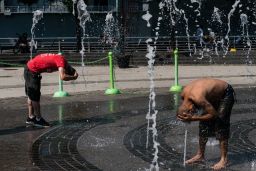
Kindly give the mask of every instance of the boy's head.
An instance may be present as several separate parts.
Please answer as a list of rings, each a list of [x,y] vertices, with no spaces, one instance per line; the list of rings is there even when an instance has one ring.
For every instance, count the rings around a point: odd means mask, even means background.
[[[67,64],[65,68],[65,73],[69,75],[74,75],[76,71],[71,65]]]

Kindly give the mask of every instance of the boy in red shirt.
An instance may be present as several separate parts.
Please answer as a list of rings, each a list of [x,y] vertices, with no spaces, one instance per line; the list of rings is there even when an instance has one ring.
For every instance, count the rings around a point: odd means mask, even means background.
[[[44,120],[41,116],[40,105],[40,98],[41,94],[40,90],[41,86],[41,77],[42,79],[41,73],[46,72],[50,72],[59,71],[59,73],[61,80],[67,81],[72,80],[76,80],[78,76],[78,74],[74,68],[70,66],[66,60],[62,55],[58,54],[53,54],[47,53],[45,54],[41,54],[36,56],[28,62],[24,69],[25,88],[25,92],[28,97],[28,117],[26,121],[26,123],[31,125],[43,127],[49,127],[49,123]]]

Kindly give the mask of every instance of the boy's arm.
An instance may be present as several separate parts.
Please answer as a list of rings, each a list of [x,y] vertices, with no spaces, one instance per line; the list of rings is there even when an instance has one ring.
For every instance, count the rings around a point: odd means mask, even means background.
[[[206,99],[202,99],[202,100],[195,102],[198,106],[202,107],[206,113],[202,115],[192,114],[188,113],[184,113],[180,115],[178,115],[178,118],[182,120],[183,121],[207,121],[212,119],[216,117],[217,116],[217,112],[214,108]]]
[[[202,115],[193,115],[192,117],[192,121],[207,121],[212,119],[216,117],[217,117],[217,112],[214,107],[213,107],[211,103],[210,103],[205,99],[203,100],[198,103],[200,107],[201,106],[203,108],[206,113]]]
[[[76,72],[75,71],[74,75],[69,75],[65,73],[65,69],[63,67],[59,67],[58,71],[59,69],[59,73],[61,80],[67,81],[72,80],[76,80],[78,76],[78,73]]]

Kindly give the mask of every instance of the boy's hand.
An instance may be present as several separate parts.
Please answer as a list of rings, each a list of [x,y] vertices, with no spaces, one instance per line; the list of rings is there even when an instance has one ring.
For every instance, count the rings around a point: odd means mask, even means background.
[[[74,75],[75,81],[78,77],[78,73],[76,71]]]
[[[189,122],[192,121],[192,116],[194,115],[187,113],[183,113],[176,116],[181,120],[185,122]]]

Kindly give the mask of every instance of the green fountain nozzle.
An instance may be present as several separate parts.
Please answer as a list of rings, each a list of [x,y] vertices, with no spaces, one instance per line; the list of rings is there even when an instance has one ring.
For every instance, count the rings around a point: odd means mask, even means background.
[[[109,53],[108,51],[109,63],[109,68],[110,82],[109,81],[110,85],[110,89],[109,87],[105,92],[106,95],[110,95],[119,94],[121,93],[120,90],[116,89],[115,86],[114,79],[113,64],[113,58],[112,55],[114,54],[110,51]]]
[[[70,95],[66,92],[64,91],[63,90],[63,82],[60,78],[59,76],[59,91],[55,92],[53,96],[54,97],[66,97]]]
[[[120,90],[119,90],[115,88],[110,88],[106,90],[105,93],[107,95],[121,94]]]
[[[178,93],[182,91],[182,85],[181,87],[178,83],[178,49],[177,47],[174,51],[175,66],[175,85],[173,85],[170,89],[171,92]]]
[[[63,82],[60,78],[59,76],[59,91],[55,92],[53,96],[54,97],[66,97],[70,95],[66,92],[64,91],[63,90]],[[58,55],[62,55],[63,54],[60,50],[60,41],[59,44],[59,50]]]
[[[54,93],[53,97],[66,97],[70,95],[66,92],[64,91],[63,91],[58,91]]]
[[[177,47],[174,51],[174,55],[178,55],[178,49]]]

